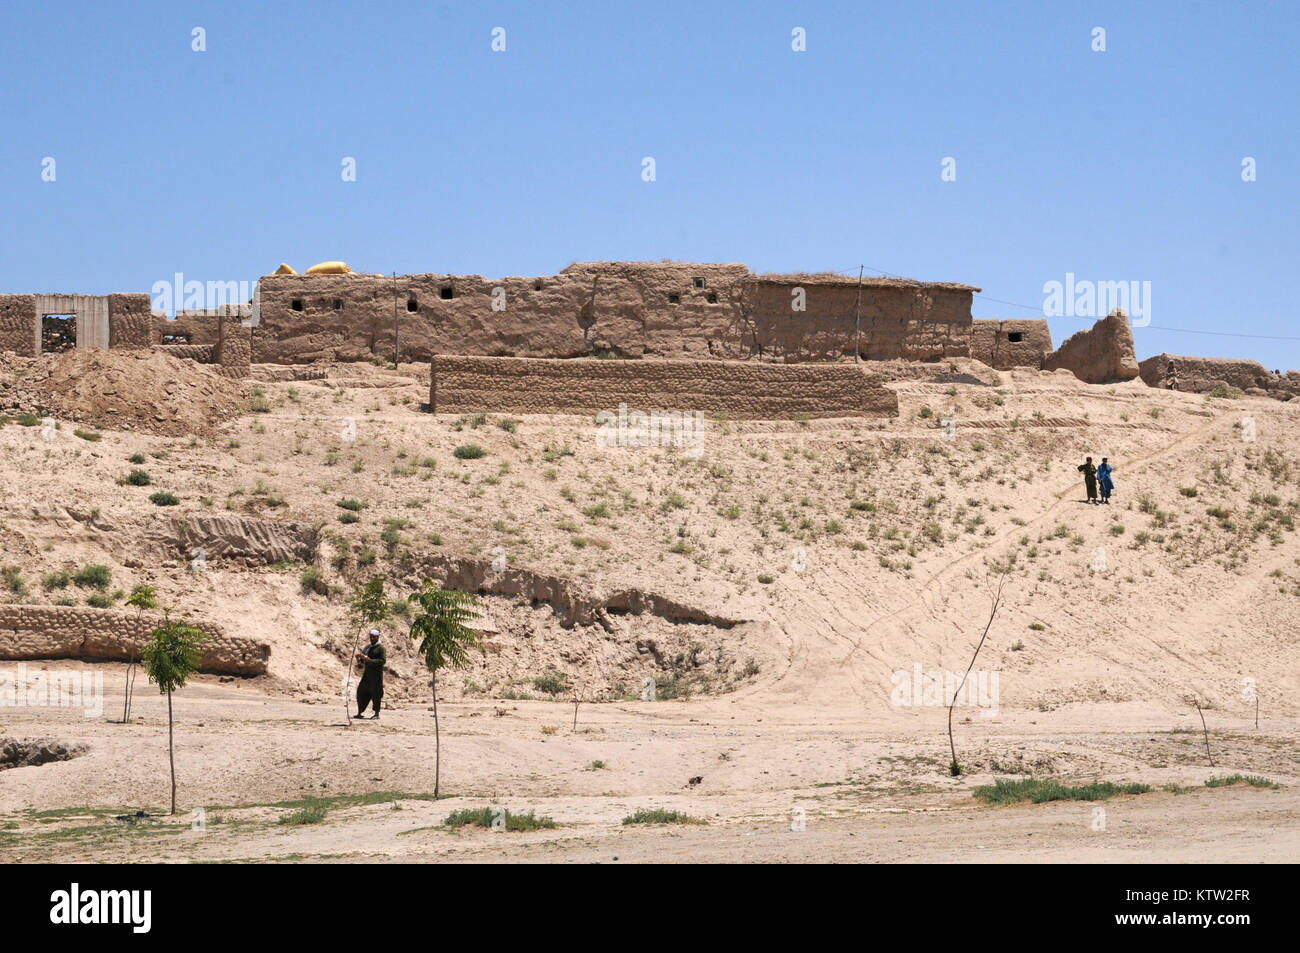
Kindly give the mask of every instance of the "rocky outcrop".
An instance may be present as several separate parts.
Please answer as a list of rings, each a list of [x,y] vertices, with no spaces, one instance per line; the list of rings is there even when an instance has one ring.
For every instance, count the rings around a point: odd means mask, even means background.
[[[176,555],[185,560],[193,560],[199,552],[206,561],[221,559],[238,561],[246,565],[267,565],[285,562],[314,562],[319,539],[317,531],[310,524],[239,516],[194,514],[186,517],[169,519],[160,541],[169,555]]]
[[[1130,380],[1139,376],[1140,370],[1136,357],[1132,333],[1127,316],[1120,310],[1097,322],[1091,329],[1077,332],[1043,360],[1043,370],[1067,369],[1081,380],[1090,383],[1111,383]]]
[[[800,417],[895,416],[898,411],[897,396],[858,364],[790,365],[735,361],[565,360],[438,356],[432,361],[430,404],[436,412],[559,413],[618,413],[621,404],[629,411],[648,415],[660,411],[685,417],[697,412],[751,419],[792,419]]]

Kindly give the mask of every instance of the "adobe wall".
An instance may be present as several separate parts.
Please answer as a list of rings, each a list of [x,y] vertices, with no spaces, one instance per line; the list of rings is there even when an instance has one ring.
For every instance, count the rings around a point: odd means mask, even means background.
[[[1163,353],[1143,360],[1139,365],[1141,378],[1150,386],[1163,388],[1168,386],[1170,361],[1176,364],[1179,389],[1183,391],[1196,392],[1208,391],[1219,385],[1227,385],[1245,392],[1260,392],[1286,400],[1300,393],[1300,371],[1291,370],[1277,376],[1256,361],[1235,359],[1193,357]]]
[[[39,324],[36,312],[35,295],[29,294],[0,294],[0,352],[12,351],[23,357],[36,357],[39,337]]]
[[[1050,329],[1046,319],[972,319],[969,357],[996,369],[1007,370],[1020,366],[1041,367],[1044,359],[1053,350]],[[1013,341],[1011,336],[1019,334],[1021,340]]]
[[[218,319],[218,339],[213,351],[213,361],[218,367],[218,371],[224,376],[237,379],[249,377],[251,370],[252,336],[251,328],[244,327],[237,314],[221,314]]]
[[[128,661],[134,652],[136,658],[153,631],[162,621],[162,617],[145,615],[138,619],[133,611],[54,606],[0,605],[0,658],[9,660],[62,659]],[[218,625],[206,623],[192,623],[210,637],[202,648],[200,672],[251,676],[266,674],[271,650],[267,643],[225,634]]]
[[[429,404],[436,412],[559,413],[593,414],[603,410],[617,412],[620,404],[645,414],[656,410],[714,414],[753,419],[788,419],[800,417],[896,416],[899,408],[896,395],[858,364],[787,365],[762,362],[498,358],[486,357],[436,356],[433,361]]]
[[[108,295],[109,348],[128,347],[151,347],[155,342],[150,296],[146,294],[127,294],[116,293]]]
[[[156,336],[153,343],[161,345],[163,336],[187,335],[189,339],[187,343],[193,345],[205,345],[216,346],[218,335],[218,311],[179,311],[174,318],[170,319],[162,312],[154,312],[153,330]]]
[[[1080,379],[1089,383],[1110,383],[1137,378],[1140,370],[1135,356],[1133,336],[1128,318],[1120,311],[1097,321],[1092,328],[1077,332],[1064,342],[1061,347],[1046,357],[1042,365],[1043,370],[1069,369]]]
[[[391,359],[399,342],[402,360],[427,360],[435,353],[517,357],[569,358],[605,353],[629,358],[823,360],[852,354],[855,279],[754,275],[742,264],[604,262],[573,265],[553,277],[486,279],[481,276],[265,275],[260,281],[260,322],[253,332],[254,363],[309,363],[320,360],[367,360],[376,355]],[[862,288],[863,354],[868,357],[922,359],[967,355],[971,286],[869,278]],[[807,310],[792,313],[790,291],[798,284],[807,285]]]
[[[752,356],[788,361],[833,360],[852,356],[859,299],[857,281],[836,278],[828,280],[810,276],[756,277],[744,283],[741,309],[751,332],[750,339]],[[862,284],[860,310],[860,356],[869,359],[935,360],[946,357],[966,357],[969,352],[970,309],[973,289],[966,286],[915,282],[898,279],[869,279]],[[804,311],[793,310],[796,289],[802,289]]]

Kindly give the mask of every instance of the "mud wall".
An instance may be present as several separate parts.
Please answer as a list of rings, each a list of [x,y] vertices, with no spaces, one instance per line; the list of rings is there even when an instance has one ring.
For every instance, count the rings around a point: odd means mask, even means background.
[[[1261,393],[1285,400],[1300,394],[1300,372],[1293,370],[1276,374],[1255,361],[1232,359],[1192,357],[1163,353],[1139,362],[1140,376],[1151,387],[1167,387],[1170,362],[1175,363],[1180,391],[1203,392],[1220,385],[1232,386],[1246,392]]]
[[[12,351],[23,357],[36,357],[39,335],[39,327],[35,303],[35,296],[31,294],[2,294],[0,298],[0,351]]]
[[[1053,349],[1047,319],[1026,319],[990,320],[974,319],[972,323],[969,356],[995,369],[1008,370],[1018,366],[1041,367],[1044,359]]]
[[[115,293],[108,296],[109,347],[150,347],[155,341],[150,295],[145,294],[125,294]]]
[[[655,411],[714,414],[753,419],[789,419],[798,417],[887,416],[897,415],[897,396],[863,368],[852,364],[790,365],[757,362],[575,359],[569,360],[438,356],[432,361],[430,404],[437,412],[580,413],[617,412],[620,404],[645,414]]]
[[[138,620],[133,612],[107,609],[53,606],[0,605],[0,658],[11,660],[52,659],[65,658],[87,660],[126,661],[135,656],[162,620],[160,616],[145,615]],[[268,644],[225,634],[216,624],[195,622],[195,626],[210,636],[202,649],[201,672],[252,676],[266,674],[271,650]]]
[[[852,358],[855,338],[859,340],[859,354],[868,359],[932,360],[968,355],[972,289],[961,285],[925,284],[897,279],[873,279],[862,284],[860,305],[856,281],[794,277],[754,278],[743,285],[742,305],[753,356],[790,362]],[[795,310],[794,303],[802,303],[804,310]]]
[[[253,334],[254,363],[308,363],[319,360],[367,360],[377,355],[389,360],[399,351],[403,360],[427,360],[434,354],[560,358],[606,354],[630,358],[824,360],[852,354],[856,280],[794,276],[756,277],[742,264],[604,262],[572,265],[553,277],[487,279],[480,276],[274,275],[260,279],[261,318]],[[862,285],[863,356],[886,358],[930,359],[968,354],[970,286],[873,278]],[[791,312],[791,290],[799,284],[808,285],[805,311]]]
[[[154,312],[153,330],[156,336],[154,343],[164,343],[163,336],[187,336],[189,340],[183,343],[194,345],[206,345],[215,346],[218,338],[219,316],[217,311],[181,311],[171,320],[163,312]]]
[[[1091,383],[1109,383],[1133,379],[1139,375],[1139,367],[1135,356],[1133,336],[1128,319],[1123,313],[1114,313],[1095,323],[1092,328],[1077,332],[1064,342],[1061,347],[1046,357],[1042,366],[1044,370],[1068,369],[1081,380]]]
[[[224,376],[236,379],[249,377],[251,369],[252,331],[248,328],[244,327],[239,317],[232,314],[222,314],[218,319],[218,340],[213,352],[214,363],[218,365],[218,371]]]

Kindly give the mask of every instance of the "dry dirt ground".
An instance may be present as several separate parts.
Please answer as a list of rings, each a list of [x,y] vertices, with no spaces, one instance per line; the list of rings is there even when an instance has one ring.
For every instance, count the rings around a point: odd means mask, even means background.
[[[192,438],[105,429],[98,440],[12,421],[0,428],[0,541],[8,602],[83,603],[94,591],[58,579],[91,563],[111,569],[110,602],[140,583],[157,586],[160,605],[272,644],[270,674],[245,681],[202,675],[175,696],[179,816],[169,819],[165,701],[140,679],[131,724],[119,725],[124,665],[32,660],[27,667],[103,674],[103,710],[0,708],[0,738],[56,740],[73,749],[72,759],[0,770],[0,857],[6,860],[931,861],[1294,861],[1300,854],[1299,610],[1300,406],[1078,382],[1069,373],[999,372],[957,361],[966,384],[928,377],[897,381],[898,420],[707,421],[700,448],[598,447],[594,422],[579,417],[487,417],[423,413],[427,368],[336,367],[325,380],[243,385],[251,411]],[[360,581],[381,572],[398,598],[450,555],[503,564],[599,608],[581,619],[564,599],[518,598],[519,582],[482,584],[482,650],[467,669],[440,675],[441,800],[431,800],[435,739],[427,689],[400,615],[384,628],[392,662],[385,716],[345,727],[339,692],[352,639],[345,598]],[[304,590],[306,565],[191,558],[160,543],[159,520],[216,514],[321,526],[316,592]],[[996,778],[1149,784],[1151,791],[1104,800],[986,806],[971,793]],[[965,775],[951,778],[941,673],[965,671],[987,620],[993,581],[1005,573],[1004,596],[973,675],[987,691],[955,709],[954,732]],[[550,816],[556,828],[522,833],[443,826],[447,814],[469,806]],[[1085,454],[1112,459],[1118,492],[1110,507],[1086,506],[1076,468]],[[640,808],[677,810],[704,824],[623,825]],[[679,610],[623,611],[610,596],[622,591]],[[1268,777],[1280,788],[1203,784],[1233,774]],[[148,487],[118,482],[134,468],[149,472]],[[148,496],[171,490],[181,503],[158,508]],[[469,443],[486,451],[474,460],[453,453]],[[647,677],[655,680],[657,701],[640,699]]]

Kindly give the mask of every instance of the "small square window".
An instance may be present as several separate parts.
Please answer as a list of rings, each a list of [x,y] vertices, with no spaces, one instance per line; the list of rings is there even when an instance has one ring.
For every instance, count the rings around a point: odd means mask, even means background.
[[[711,304],[716,304],[718,301],[718,297],[716,293],[710,292],[706,297],[707,302]]]
[[[668,302],[671,304],[679,304],[681,299],[680,294],[673,293],[668,295]]]
[[[416,297],[410,297],[407,302],[407,311],[413,313],[418,311],[418,305]]]
[[[533,287],[535,291],[541,291],[543,288],[543,281],[539,278],[534,281]]]
[[[1008,332],[1008,341],[1011,343],[1020,343],[1023,339],[1023,332]]]
[[[706,283],[704,277],[695,277],[691,280],[693,281],[693,286],[697,289],[703,289]]]
[[[338,311],[342,310],[343,304],[342,299],[334,299],[333,304],[334,310]]]
[[[296,312],[303,312],[303,303],[301,299],[292,299],[291,304],[291,309]]]
[[[452,286],[445,286],[440,289],[440,298],[443,300],[451,300],[454,295]]]

